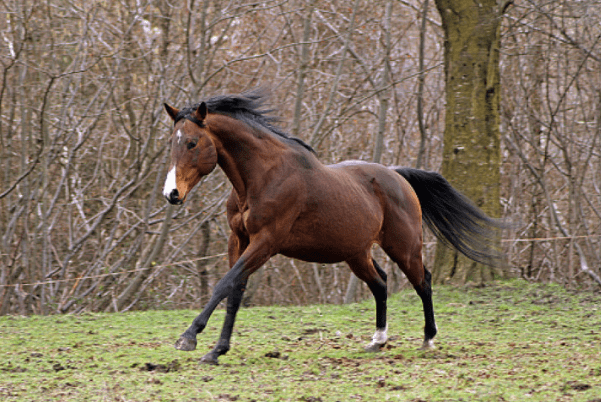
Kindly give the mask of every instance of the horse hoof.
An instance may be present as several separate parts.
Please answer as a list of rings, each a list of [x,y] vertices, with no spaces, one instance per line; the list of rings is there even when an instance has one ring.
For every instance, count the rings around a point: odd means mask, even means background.
[[[385,344],[375,343],[371,343],[365,347],[364,350],[367,352],[373,353],[381,351],[381,350]]]
[[[175,348],[179,350],[186,351],[192,351],[196,349],[197,342],[196,339],[191,339],[181,336],[175,344]]]
[[[424,341],[420,349],[421,350],[434,350],[435,348],[433,339],[428,339],[430,340],[424,340]]]
[[[200,364],[213,365],[218,365],[218,359],[212,352],[208,353],[201,358],[199,362]]]

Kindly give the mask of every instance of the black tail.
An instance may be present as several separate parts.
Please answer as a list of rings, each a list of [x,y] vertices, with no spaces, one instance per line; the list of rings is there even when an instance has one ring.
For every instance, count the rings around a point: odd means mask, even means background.
[[[494,265],[499,262],[501,256],[499,251],[495,246],[498,240],[499,230],[505,228],[506,224],[500,220],[490,218],[465,196],[453,188],[447,180],[440,174],[412,168],[398,167],[393,169],[406,179],[413,188],[420,202],[422,210],[422,219],[440,241],[452,246],[472,260],[489,265]]]

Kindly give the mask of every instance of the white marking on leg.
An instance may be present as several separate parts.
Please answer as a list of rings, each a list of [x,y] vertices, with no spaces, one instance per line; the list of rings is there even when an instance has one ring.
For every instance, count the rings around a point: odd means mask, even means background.
[[[421,348],[423,350],[431,350],[435,349],[435,347],[433,339],[428,339],[430,340],[424,340],[423,344]]]
[[[173,190],[177,188],[176,183],[176,167],[174,166],[169,172],[167,175],[164,187],[163,194],[163,195],[168,198],[172,191]]]
[[[387,326],[383,329],[377,329],[374,334],[371,343],[365,348],[368,349],[373,349],[379,347],[383,345],[387,342]]]
[[[387,339],[387,327],[383,329],[377,329],[374,334],[372,340],[372,342],[382,344],[386,343]]]

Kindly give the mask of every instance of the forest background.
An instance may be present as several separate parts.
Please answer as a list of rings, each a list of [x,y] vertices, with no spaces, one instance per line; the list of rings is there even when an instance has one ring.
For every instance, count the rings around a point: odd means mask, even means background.
[[[0,6],[0,314],[40,314],[141,309],[199,308],[228,267],[225,255],[228,232],[223,203],[232,188],[220,169],[205,178],[182,207],[170,207],[160,194],[168,161],[168,139],[173,124],[163,109],[163,101],[179,107],[213,95],[235,93],[267,84],[283,128],[314,146],[324,164],[357,158],[440,171],[445,123],[444,37],[438,10],[429,0],[337,0],[211,1],[123,0],[119,1],[45,0],[6,0]],[[601,256],[601,1],[518,0],[508,5],[501,22],[500,68],[501,216],[514,223],[501,242],[506,261],[500,275],[587,289],[600,287]],[[351,272],[343,263],[325,266],[275,257],[251,278],[245,305],[343,303]],[[374,255],[389,275],[389,292],[408,286],[406,280],[378,248]],[[424,254],[426,263],[436,275],[434,237],[426,231]],[[363,285],[352,297],[369,297],[369,290]]]

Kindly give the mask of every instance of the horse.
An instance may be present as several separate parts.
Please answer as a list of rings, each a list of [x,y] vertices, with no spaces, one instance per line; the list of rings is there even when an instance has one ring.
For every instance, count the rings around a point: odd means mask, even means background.
[[[488,264],[497,254],[492,246],[500,221],[489,217],[449,184],[440,174],[406,167],[391,167],[359,161],[348,161],[331,165],[322,164],[311,146],[279,129],[272,109],[266,108],[267,94],[261,90],[252,90],[241,94],[216,96],[180,110],[165,103],[165,108],[174,123],[170,138],[171,160],[162,193],[171,204],[182,204],[194,186],[219,165],[233,186],[226,205],[227,218],[231,231],[228,241],[229,270],[217,283],[207,304],[175,344],[177,350],[192,351],[197,347],[197,334],[201,333],[218,304],[227,297],[226,315],[220,337],[214,348],[200,359],[202,363],[218,364],[218,358],[229,351],[231,334],[249,276],[276,254],[305,261],[325,264],[346,262],[354,274],[367,284],[376,302],[376,330],[365,351],[379,351],[387,341],[387,274],[372,257],[372,245],[377,244],[403,272],[421,299],[425,320],[423,348],[434,348],[433,339],[437,333],[432,298],[431,275],[422,262],[422,219],[438,238],[474,260]]]

